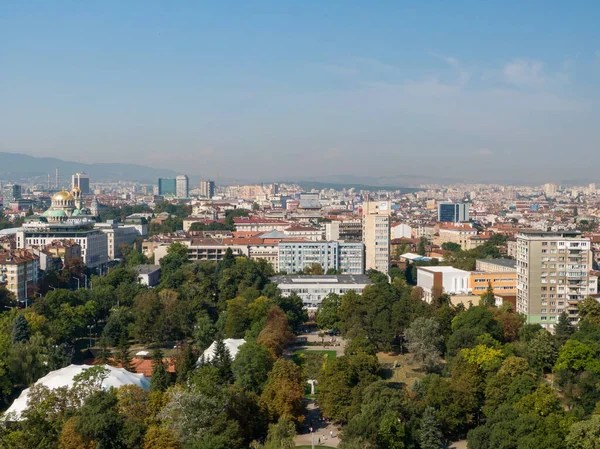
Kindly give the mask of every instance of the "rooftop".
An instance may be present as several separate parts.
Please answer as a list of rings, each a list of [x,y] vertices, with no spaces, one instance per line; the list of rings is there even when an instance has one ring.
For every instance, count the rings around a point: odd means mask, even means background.
[[[142,264],[144,265],[138,265],[134,267],[135,271],[139,274],[149,274],[158,271],[160,271],[160,265]]]
[[[462,270],[449,266],[426,266],[422,267],[417,267],[418,270],[423,270],[432,272],[445,273],[465,274],[469,274],[471,272],[463,270]]]
[[[352,284],[368,285],[372,284],[371,280],[365,275],[281,275],[272,277],[271,280],[276,284],[337,284],[354,285]]]
[[[477,262],[489,263],[491,264],[498,265],[509,268],[516,268],[516,261],[517,260],[500,258],[501,259],[477,259]]]

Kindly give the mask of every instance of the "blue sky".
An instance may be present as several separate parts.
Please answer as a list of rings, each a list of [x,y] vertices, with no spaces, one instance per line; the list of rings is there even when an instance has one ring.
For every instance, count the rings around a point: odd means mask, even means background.
[[[596,170],[600,159],[600,4],[596,1],[561,2],[555,1],[429,1],[425,2],[365,1],[158,2],[154,1],[2,1],[0,11],[0,150],[91,162],[135,162],[210,177],[220,176],[252,180],[296,179],[314,176],[350,175],[393,180],[408,174],[476,181],[540,182],[579,179],[600,180]]]

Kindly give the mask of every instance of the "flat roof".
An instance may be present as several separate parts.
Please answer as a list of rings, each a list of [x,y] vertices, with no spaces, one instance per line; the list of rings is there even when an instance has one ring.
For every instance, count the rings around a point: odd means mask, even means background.
[[[138,265],[134,267],[134,268],[138,274],[149,274],[158,271],[160,271],[160,265],[157,265],[146,264],[142,265]]]
[[[368,285],[372,283],[368,276],[364,275],[356,275],[348,274],[346,275],[282,275],[271,277],[270,280],[276,284],[293,284],[297,285],[308,284],[339,285],[366,284]]]
[[[447,273],[461,273],[468,274],[471,272],[465,270],[457,269],[453,267],[449,266],[424,266],[420,267],[421,266],[417,267],[418,270],[422,270],[434,272]]]
[[[489,263],[502,266],[509,268],[516,268],[516,260],[512,259],[498,258],[500,259],[477,259],[476,262],[480,262]]]

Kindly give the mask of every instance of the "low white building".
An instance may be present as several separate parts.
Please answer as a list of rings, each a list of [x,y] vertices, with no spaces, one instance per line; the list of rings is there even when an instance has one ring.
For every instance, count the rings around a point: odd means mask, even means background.
[[[161,270],[160,265],[153,265],[146,264],[142,265],[139,265],[134,268],[138,275],[138,279],[141,285],[145,285],[149,287],[154,287],[160,283],[161,275]]]
[[[450,295],[461,295],[470,294],[469,282],[470,272],[458,269],[448,266],[427,266],[425,267],[417,267],[417,286],[423,289],[424,300],[429,303],[437,296],[444,293]]]
[[[366,287],[372,283],[366,275],[342,275],[332,276],[326,275],[320,276],[284,275],[282,276],[276,276],[270,279],[278,286],[284,297],[290,296],[294,294],[298,295],[302,300],[304,307],[309,310],[316,310],[326,296],[332,293],[342,295],[350,291],[354,291],[361,294]]]

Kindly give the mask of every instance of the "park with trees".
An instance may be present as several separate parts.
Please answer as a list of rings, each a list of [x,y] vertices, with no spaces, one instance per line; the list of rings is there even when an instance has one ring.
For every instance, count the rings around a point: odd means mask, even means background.
[[[340,333],[346,345],[338,357],[320,351],[298,353],[292,344],[309,319],[298,296],[284,297],[270,279],[274,271],[268,263],[235,256],[229,250],[221,262],[190,263],[185,246],[174,243],[160,263],[162,272],[161,284],[152,290],[140,285],[132,268],[142,257],[135,248],[129,248],[120,264],[105,275],[92,277],[93,289],[70,290],[56,287],[25,310],[16,308],[10,293],[0,288],[0,399],[4,410],[20,392],[51,371],[85,361],[93,329],[97,366],[70,388],[32,388],[29,405],[20,420],[0,424],[0,448],[141,448],[145,449],[274,448],[294,447],[295,434],[306,432],[307,379],[317,379],[316,402],[322,415],[341,427],[339,448],[443,448],[458,440],[467,440],[469,448],[557,448],[574,449],[595,447],[599,433],[600,392],[600,304],[590,297],[580,304],[580,324],[576,329],[564,313],[552,334],[537,324],[529,324],[507,304],[496,307],[488,292],[470,306],[454,306],[443,292],[429,304],[422,300],[418,288],[407,282],[410,271],[393,270],[390,277],[369,271],[372,284],[361,293],[351,292],[325,297],[312,324],[323,331]],[[99,387],[104,362],[132,370],[132,348],[148,348],[153,371],[148,391],[132,385],[106,390]],[[235,358],[228,352],[224,339],[246,339]],[[215,341],[214,358],[198,362],[199,356]],[[397,375],[411,365],[414,377]]]

